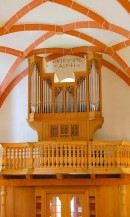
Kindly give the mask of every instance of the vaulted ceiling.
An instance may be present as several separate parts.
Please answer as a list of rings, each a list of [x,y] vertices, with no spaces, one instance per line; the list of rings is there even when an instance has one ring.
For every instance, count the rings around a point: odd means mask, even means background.
[[[47,62],[48,62],[58,57],[66,55],[74,55],[83,57],[85,53],[92,52],[97,52],[103,54],[103,66],[110,70],[126,82],[126,84],[130,86],[130,12],[130,0],[110,0],[108,1],[100,0],[25,0],[20,1],[14,0],[0,0],[0,85],[0,106],[1,106],[12,90],[27,74],[27,56],[35,54],[45,56]]]

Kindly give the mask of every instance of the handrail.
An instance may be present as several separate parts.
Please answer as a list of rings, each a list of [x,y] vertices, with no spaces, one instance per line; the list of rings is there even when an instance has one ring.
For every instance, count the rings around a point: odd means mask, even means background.
[[[7,174],[16,174],[33,173],[31,174],[56,173],[58,172],[63,173],[109,173],[116,173],[129,172],[130,166],[130,142],[120,141],[116,142],[92,141],[86,142],[88,141],[68,141],[64,142],[60,141],[61,142],[53,141],[41,141],[43,142],[21,143],[14,144],[4,143],[1,144],[2,148],[1,156],[2,160],[1,159],[2,167],[2,173]]]

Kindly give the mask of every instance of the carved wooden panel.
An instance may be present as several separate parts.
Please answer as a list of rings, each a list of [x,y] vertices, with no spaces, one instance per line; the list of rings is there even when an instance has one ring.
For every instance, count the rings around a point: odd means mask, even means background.
[[[74,124],[70,126],[71,134],[70,132],[71,136],[72,137],[79,137],[79,124]]]
[[[51,125],[50,128],[50,137],[53,138],[57,138],[58,136],[58,125]]]

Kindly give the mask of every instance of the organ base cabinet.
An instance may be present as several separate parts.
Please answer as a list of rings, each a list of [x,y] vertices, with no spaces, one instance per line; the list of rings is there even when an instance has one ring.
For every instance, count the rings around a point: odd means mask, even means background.
[[[97,129],[101,128],[101,127],[103,123],[103,118],[99,112],[94,113],[92,112],[88,114],[86,112],[84,113],[80,113],[78,114],[74,113],[68,114],[70,113],[52,114],[39,114],[31,113],[29,117],[28,122],[31,127],[37,131],[39,141],[48,140],[58,140],[56,139],[63,140],[67,140],[65,139],[72,140],[77,140],[75,141],[83,140],[92,139],[94,134]]]

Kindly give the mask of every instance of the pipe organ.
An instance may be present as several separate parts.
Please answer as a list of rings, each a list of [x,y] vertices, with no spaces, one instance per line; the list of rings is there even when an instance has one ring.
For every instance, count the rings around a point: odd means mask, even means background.
[[[29,84],[28,122],[31,127],[37,130],[39,140],[61,139],[63,138],[77,140],[91,140],[95,131],[102,126],[103,120],[102,114],[101,85],[101,55],[93,53],[85,55],[86,63],[86,72],[74,72],[75,82],[55,82],[55,73],[47,73],[44,66],[45,62],[42,57],[34,56],[29,58],[29,74],[28,78]]]

